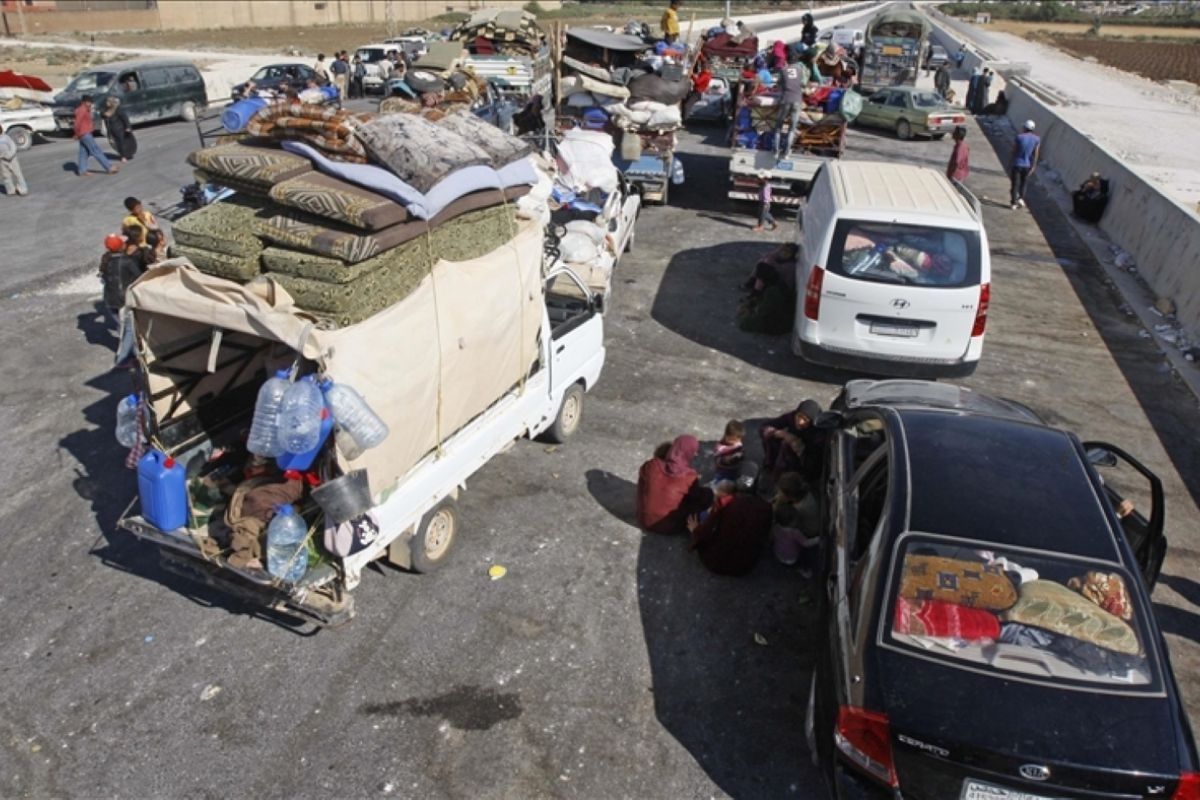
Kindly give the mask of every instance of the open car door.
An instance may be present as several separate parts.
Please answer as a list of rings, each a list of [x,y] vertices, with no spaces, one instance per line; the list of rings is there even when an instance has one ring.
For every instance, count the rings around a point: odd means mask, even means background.
[[[1089,461],[1100,477],[1106,494],[1119,519],[1122,530],[1133,552],[1148,586],[1152,589],[1158,578],[1166,552],[1164,495],[1161,480],[1150,470],[1129,454],[1113,445],[1101,442],[1084,442],[1084,446]]]

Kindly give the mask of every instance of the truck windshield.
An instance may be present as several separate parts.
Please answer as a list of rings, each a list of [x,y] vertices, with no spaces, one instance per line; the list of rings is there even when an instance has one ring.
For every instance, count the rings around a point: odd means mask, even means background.
[[[841,220],[835,229],[827,269],[836,275],[868,281],[950,288],[978,285],[980,279],[980,239],[976,231],[927,226],[853,220]]]
[[[1155,666],[1145,646],[1144,609],[1138,607],[1129,588],[1134,578],[1115,564],[1098,564],[1063,554],[1018,549],[925,534],[906,534],[897,544],[882,632],[884,645],[960,667],[1058,682],[1144,688],[1158,682]]]
[[[106,88],[112,81],[115,76],[113,72],[84,72],[73,78],[64,91],[71,92],[83,92]]]

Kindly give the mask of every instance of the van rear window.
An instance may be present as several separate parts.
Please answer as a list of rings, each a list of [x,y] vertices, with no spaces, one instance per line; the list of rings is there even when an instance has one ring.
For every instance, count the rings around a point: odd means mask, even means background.
[[[874,282],[949,288],[973,286],[980,283],[981,266],[980,239],[977,231],[855,220],[841,220],[836,226],[826,269],[834,274],[849,278]]]

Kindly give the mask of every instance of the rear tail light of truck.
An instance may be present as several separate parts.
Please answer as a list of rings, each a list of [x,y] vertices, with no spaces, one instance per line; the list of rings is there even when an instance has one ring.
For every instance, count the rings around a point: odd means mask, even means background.
[[[804,306],[804,314],[807,319],[817,321],[819,314],[824,273],[824,269],[818,265],[814,265],[808,279],[805,291]]]
[[[898,780],[893,763],[889,723],[887,715],[852,706],[840,706],[834,738],[837,749],[850,762],[871,777],[892,788],[898,787]]]
[[[990,283],[983,283],[980,287],[980,293],[974,323],[971,334],[971,337],[982,336],[986,329],[988,310],[990,302]]]

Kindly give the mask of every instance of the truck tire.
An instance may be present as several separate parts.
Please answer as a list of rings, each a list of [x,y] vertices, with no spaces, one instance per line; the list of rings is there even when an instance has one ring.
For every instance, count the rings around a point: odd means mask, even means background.
[[[543,434],[543,438],[551,443],[562,444],[577,431],[581,423],[584,409],[584,388],[581,384],[577,383],[569,387],[564,394],[558,413],[554,422]]]
[[[6,129],[5,131],[10,137],[18,149],[23,151],[28,149],[33,145],[34,136],[31,129],[23,126],[14,126]]]
[[[455,501],[447,496],[423,517],[411,542],[411,558],[413,570],[419,573],[428,573],[442,566],[448,559],[457,541],[458,529],[458,515]]]
[[[896,130],[896,134],[899,139],[904,140],[909,140],[913,137],[911,124],[906,120],[902,119],[897,123]]]
[[[186,101],[182,104],[180,115],[183,120],[189,122],[195,121],[197,112],[197,105],[192,101]]]

